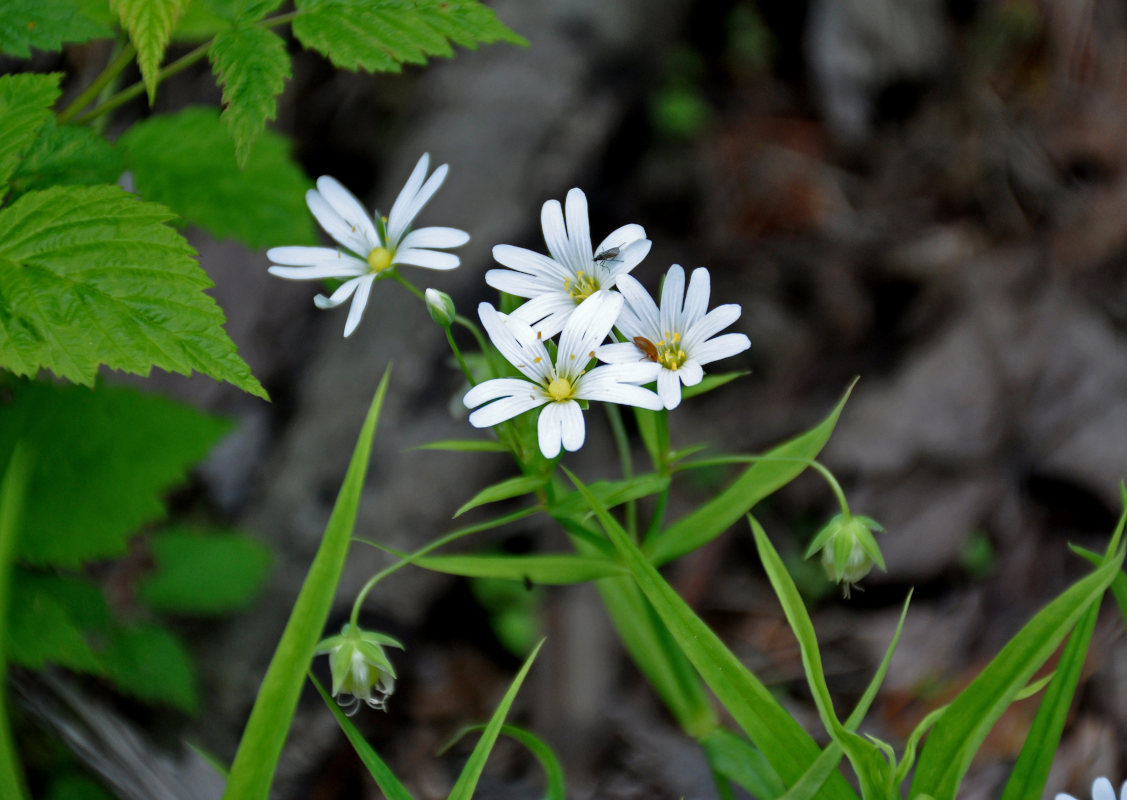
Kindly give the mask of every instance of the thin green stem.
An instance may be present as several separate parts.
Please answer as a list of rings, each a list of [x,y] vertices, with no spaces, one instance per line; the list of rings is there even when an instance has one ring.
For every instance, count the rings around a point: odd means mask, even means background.
[[[113,82],[133,59],[136,53],[134,46],[130,43],[126,43],[117,53],[90,85],[63,110],[58,115],[58,122],[63,124],[67,123],[101,94],[105,88]]]
[[[634,477],[634,471],[629,442],[623,419],[618,406],[612,403],[606,403],[605,408],[620,461],[620,466],[623,478],[628,481]],[[632,535],[637,536],[637,509],[635,500],[630,500],[626,505],[626,528]]]
[[[471,387],[476,386],[476,381],[459,348],[453,336],[451,327],[447,325],[444,329],[449,345],[454,354],[457,361]]]
[[[659,533],[662,527],[670,493],[670,487],[667,485],[658,495],[653,513],[646,531],[643,538],[643,543],[648,543]]]
[[[753,456],[726,456],[690,462],[673,467],[673,471],[677,472],[705,467],[732,464],[763,462],[780,462],[803,463],[819,472],[827,482],[835,496],[842,510],[842,515],[847,519],[852,516],[844,493],[839,483],[829,470],[817,460],[805,458],[777,456]]]
[[[134,84],[120,91],[77,119],[78,123],[85,124],[108,112],[112,111],[128,102],[145,91],[145,86],[143,81]],[[160,83],[166,79],[175,75],[205,57],[211,45],[210,41],[199,46],[159,71],[156,77],[156,85]]]
[[[391,277],[398,283],[403,286],[417,298],[426,304],[425,293],[406,278],[401,275],[397,269],[392,271]]]
[[[300,15],[301,11],[294,11],[285,13],[262,21],[259,26],[266,28],[272,28],[292,21]]]

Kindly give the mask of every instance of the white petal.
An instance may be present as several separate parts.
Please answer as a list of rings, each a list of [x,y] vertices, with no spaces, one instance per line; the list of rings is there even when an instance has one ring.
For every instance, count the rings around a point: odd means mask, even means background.
[[[549,398],[542,394],[538,396],[526,393],[519,395],[515,395],[501,398],[478,409],[470,414],[469,421],[472,426],[480,428],[493,426],[539,406],[549,402]]]
[[[314,302],[317,308],[322,309],[329,309],[337,307],[349,299],[359,286],[360,278],[355,278],[340,285],[329,298],[319,294],[314,297]]]
[[[1054,800],[1078,800],[1073,796],[1066,793],[1059,793],[1055,796]]]
[[[396,251],[393,263],[409,265],[438,270],[448,270],[456,268],[461,264],[458,256],[448,252],[423,249],[409,249],[400,249]]]
[[[663,408],[663,404],[659,396],[652,391],[633,384],[617,383],[606,381],[593,381],[591,387],[584,383],[581,397],[589,400],[636,406],[653,410],[659,410]],[[599,367],[587,374],[592,375],[599,370],[612,368],[610,367]]]
[[[567,400],[567,402],[551,404],[559,409],[556,413],[560,420],[561,436],[562,444],[564,449],[573,452],[581,448],[585,438],[585,426],[581,408],[577,402]]]
[[[745,334],[731,333],[719,336],[694,347],[691,352],[692,359],[701,365],[707,364],[720,359],[729,357],[744,351],[750,347],[750,341]]]
[[[365,241],[373,247],[379,243],[379,238],[372,220],[367,211],[354,195],[350,192],[337,180],[329,176],[321,176],[316,183],[318,191],[338,215],[356,231],[360,233]]]
[[[539,339],[546,341],[562,331],[570,317],[577,307],[570,296],[560,291],[537,296],[520,306],[509,316],[530,326]]]
[[[614,247],[622,248],[634,241],[645,238],[645,230],[641,225],[635,224],[627,224],[617,229],[607,236],[599,245],[595,252],[597,254],[605,251]]]
[[[549,291],[558,290],[559,286],[554,281],[550,282],[539,276],[534,276],[506,269],[491,269],[486,272],[485,281],[488,285],[500,291],[520,297],[533,298],[543,295]]]
[[[572,188],[567,195],[565,208],[568,237],[573,255],[571,263],[576,265],[591,261],[593,254],[591,244],[587,200],[582,190],[578,188]]]
[[[609,285],[613,285],[613,281],[619,276],[628,273],[644,259],[651,249],[652,243],[649,239],[643,239],[631,243],[620,250],[617,260],[604,262],[603,278]]]
[[[269,248],[266,254],[271,263],[294,266],[317,266],[339,262],[347,258],[355,261],[354,257],[345,255],[335,248],[298,246],[284,246]]]
[[[1092,791],[1092,800],[1116,800],[1114,789],[1108,778],[1104,777],[1099,777],[1093,782]]]
[[[671,410],[675,408],[680,404],[681,398],[681,383],[678,375],[674,372],[664,368],[657,376],[657,391],[665,408]]]
[[[703,378],[704,372],[699,362],[689,359],[676,372],[685,386],[694,386],[700,383]]]
[[[410,218],[403,222],[407,209],[411,204],[424,183],[429,165],[429,153],[424,153],[419,159],[393,204],[388,216],[389,237],[391,237],[391,221],[394,220],[398,223],[402,223],[404,230],[410,225]]]
[[[421,187],[407,205],[403,205],[398,215],[394,206],[388,218],[388,235],[393,246],[397,246],[415,218],[442,185],[449,170],[448,165],[444,164],[437,168]],[[402,193],[395,203],[399,206],[399,200],[403,197]]]
[[[379,243],[370,241],[365,237],[364,229],[344,219],[317,190],[309,190],[306,194],[306,204],[320,225],[332,238],[358,255],[364,258]]]
[[[448,248],[462,246],[470,240],[470,236],[467,232],[450,227],[431,226],[410,231],[399,244],[399,249],[418,248]]]
[[[467,408],[473,408],[482,404],[505,396],[536,395],[542,395],[543,391],[539,385],[520,378],[498,378],[485,381],[471,388],[463,397],[463,402]]]
[[[366,263],[362,269],[353,263],[343,262],[338,265],[325,265],[301,267],[277,266],[272,266],[268,269],[269,273],[277,277],[290,280],[308,280],[332,278],[353,278],[366,273]]]
[[[595,368],[579,379],[583,386],[589,388],[618,383],[638,385],[653,382],[663,368],[657,363],[646,360],[626,363],[611,364]]]
[[[630,363],[636,363],[646,359],[645,354],[632,342],[603,344],[596,349],[596,357],[607,364]]]
[[[356,279],[357,286],[346,322],[344,333],[346,338],[352,334],[358,325],[363,315],[374,280],[374,276],[367,276]]]
[[[741,313],[741,307],[737,304],[726,304],[714,308],[695,324],[682,332],[682,346],[689,352],[695,353],[699,345],[736,321]]]
[[[544,238],[550,254],[554,259],[572,270],[575,268],[571,261],[570,247],[564,222],[563,210],[559,201],[553,199],[545,202],[542,207],[541,222]]]
[[[618,278],[617,288],[623,295],[631,313],[636,317],[641,327],[641,332],[634,334],[645,336],[649,338],[656,336],[660,338],[661,334],[659,323],[658,308],[650,296],[636,279],[631,276],[625,275]]]
[[[488,303],[480,303],[479,308],[479,316],[491,340],[506,359],[531,380],[539,382],[547,373],[551,366],[547,351],[542,341],[538,340],[532,329],[518,320],[506,319],[501,315]]]
[[[561,420],[558,409],[561,404],[557,402],[549,402],[540,413],[537,426],[539,444],[542,454],[547,458],[554,458],[560,453],[562,439]]]
[[[564,281],[574,277],[573,272],[555,260],[536,252],[511,245],[498,245],[493,248],[492,253],[495,260],[503,265],[520,272],[550,280],[562,286]]]
[[[710,276],[708,270],[702,267],[693,270],[685,296],[683,312],[681,319],[682,330],[686,330],[704,316],[707,310],[710,292]]]
[[[582,302],[569,317],[560,337],[556,364],[559,372],[570,377],[576,376],[591,357],[594,349],[604,341],[613,327],[624,302],[621,294],[607,291],[598,291]]]
[[[680,324],[684,298],[685,278],[683,268],[675,264],[670,267],[665,276],[661,291],[659,318],[659,326],[662,333],[662,338],[667,338],[676,333],[683,332]]]

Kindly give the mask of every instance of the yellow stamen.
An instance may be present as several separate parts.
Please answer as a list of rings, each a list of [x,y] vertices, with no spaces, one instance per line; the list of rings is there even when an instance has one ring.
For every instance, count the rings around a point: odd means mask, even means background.
[[[547,391],[552,398],[557,401],[561,401],[569,399],[574,394],[574,388],[568,379],[563,377],[557,377],[548,384]]]
[[[367,262],[370,268],[370,273],[377,274],[389,268],[392,263],[392,254],[386,247],[377,247],[370,251],[367,257]]]
[[[598,291],[600,287],[595,277],[586,273],[587,272],[581,270],[577,272],[573,282],[573,278],[565,278],[564,285],[565,291],[578,303]]]
[[[679,344],[682,336],[677,332],[665,332],[666,339],[659,341],[655,348],[655,353],[651,355],[647,353],[650,358],[670,370],[677,370],[687,361],[687,354]]]

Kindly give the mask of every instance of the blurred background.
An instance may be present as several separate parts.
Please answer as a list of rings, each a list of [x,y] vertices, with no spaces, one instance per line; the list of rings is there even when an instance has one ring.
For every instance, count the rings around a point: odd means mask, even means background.
[[[388,208],[421,152],[452,167],[447,182],[418,220],[471,232],[457,272],[404,271],[418,284],[447,290],[465,315],[492,294],[482,279],[498,242],[543,250],[539,206],[579,185],[588,195],[594,241],[627,222],[642,223],[655,246],[633,274],[653,292],[670,263],[712,270],[712,304],[740,302],[752,350],[715,367],[750,374],[671,413],[674,446],[709,441],[716,451],[757,452],[823,418],[855,375],[861,377],[825,455],[857,511],[882,521],[888,574],[873,573],[847,601],[800,553],[835,509],[824,483],[808,474],[757,510],[812,605],[832,688],[843,705],[859,696],[888,643],[908,588],[916,589],[904,636],[866,730],[900,743],[917,721],[964,686],[1038,608],[1086,570],[1067,543],[1102,549],[1119,513],[1118,486],[1127,465],[1127,5],[1109,0],[615,0],[496,1],[492,6],[531,46],[493,45],[399,75],[345,74],[293,42],[294,66],[275,128],[291,136],[308,176],[335,175],[370,207]],[[188,738],[227,761],[321,533],[380,373],[395,362],[356,535],[411,550],[452,529],[451,514],[478,489],[510,473],[504,457],[412,450],[427,441],[470,435],[442,332],[398,285],[378,284],[358,332],[343,340],[344,311],[317,312],[312,285],[269,278],[264,254],[190,230],[235,343],[275,401],[267,405],[224,385],[160,375],[144,382],[237,422],[173,507],[250,530],[273,550],[274,568],[259,601],[241,615],[180,630],[199,656],[203,713],[193,719],[131,707],[103,709],[141,736],[141,750]],[[392,654],[401,679],[387,714],[363,711],[358,723],[418,798],[444,798],[469,747],[436,752],[460,726],[486,719],[535,638],[550,637],[515,706],[515,719],[544,736],[562,757],[573,798],[713,798],[707,766],[627,660],[591,587],[537,589],[402,570],[370,596],[364,622],[403,639],[407,652]],[[747,530],[741,526],[666,571],[674,586],[812,731],[819,729],[794,640],[761,571]],[[1127,650],[1120,619],[1105,607],[1047,794],[1086,792],[1093,776],[1127,777]],[[317,696],[305,695],[275,787],[277,798],[375,798],[379,794]],[[997,726],[964,788],[966,799],[997,797],[1037,706],[1019,703]],[[477,795],[485,799],[538,797],[540,769],[523,750],[502,740]],[[534,519],[479,537],[474,547],[550,553],[567,547],[558,531]],[[617,474],[603,418],[588,413],[588,444],[566,462],[591,479]],[[158,109],[220,100],[204,64],[162,85]],[[388,559],[360,544],[351,553],[331,628],[341,623],[358,588]],[[677,517],[730,477],[722,470],[680,482],[670,514]]]

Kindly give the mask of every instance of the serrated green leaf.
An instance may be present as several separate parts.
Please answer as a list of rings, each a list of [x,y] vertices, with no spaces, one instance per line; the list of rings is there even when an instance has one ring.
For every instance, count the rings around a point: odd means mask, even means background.
[[[137,62],[146,88],[150,106],[155,98],[159,69],[164,53],[177,19],[188,4],[188,0],[109,0],[111,9],[117,14],[137,52]]]
[[[179,527],[162,531],[151,536],[149,544],[155,566],[154,573],[140,581],[137,590],[138,597],[152,609],[172,614],[201,615],[221,614],[243,607],[254,598],[267,574],[271,560],[270,551],[261,543],[242,534],[223,531],[208,531]]]
[[[234,143],[215,109],[191,108],[176,113],[152,117],[131,127],[117,142],[124,152],[139,195],[167,205],[188,223],[200,226],[218,238],[232,237],[254,248],[280,244],[314,244],[316,240],[311,217],[304,203],[304,195],[310,184],[289,154],[290,142],[269,130],[263,132],[242,171],[237,166]]]
[[[50,108],[60,95],[59,85],[60,73],[44,74],[25,74],[0,76],[0,193],[5,192],[7,182],[22,158],[32,149],[40,130],[52,116]]]
[[[23,562],[74,567],[90,559],[124,554],[127,540],[141,525],[164,516],[161,494],[184,480],[187,469],[203,458],[229,425],[162,397],[149,396],[125,387],[98,386],[94,391],[72,386],[21,381],[6,386],[7,399],[0,413],[0,453],[9,453],[16,439],[25,441],[38,455],[32,468],[28,499],[18,553]]]
[[[36,670],[49,663],[88,673],[100,674],[104,672],[102,660],[91,646],[86,627],[74,617],[72,603],[67,600],[84,594],[93,610],[103,609],[108,619],[108,609],[99,590],[89,582],[35,573],[24,570],[15,570],[12,575],[11,589],[13,598],[19,599],[10,606],[8,618],[7,658],[12,663]]]
[[[211,39],[222,32],[229,30],[237,23],[256,22],[282,4],[283,0],[195,0],[190,3],[177,22],[172,35],[173,40],[180,41],[199,42]]]
[[[99,365],[147,376],[153,366],[187,375],[197,370],[263,398],[267,395],[223,330],[224,313],[204,291],[213,284],[194,259],[194,251],[177,232],[165,224],[172,216],[163,206],[140,201],[115,186],[59,187],[27,193],[0,212],[0,365],[19,375],[35,375],[41,368],[78,383],[92,385]]]
[[[88,4],[74,0],[5,0],[0,5],[0,52],[24,58],[29,57],[31,48],[47,51],[59,50],[64,43],[79,43],[112,35],[112,28],[96,16],[87,12]]]
[[[322,635],[349,548],[369,461],[373,439],[389,380],[389,372],[385,371],[360,432],[342,485],[316,555],[292,609],[285,628],[255,699],[249,720],[243,732],[223,795],[224,800],[264,800],[269,796],[271,784],[315,648]]]
[[[11,189],[14,197],[33,190],[46,189],[55,185],[91,185],[116,183],[124,170],[124,159],[116,147],[88,127],[74,125],[58,125],[53,118],[49,118],[11,177]]]
[[[453,516],[455,518],[476,507],[483,505],[529,494],[544,485],[546,479],[541,476],[517,476],[499,482],[483,489],[458,509]]]
[[[223,31],[215,37],[208,52],[213,71],[222,86],[224,110],[221,118],[227,125],[236,146],[236,157],[240,168],[245,167],[253,143],[263,131],[267,122],[276,117],[276,98],[282,91],[286,81],[291,75],[290,60],[283,40],[275,34],[261,27],[246,24]]]
[[[428,570],[467,577],[486,578],[495,578],[549,585],[566,585],[590,581],[623,574],[624,568],[620,565],[601,557],[570,555],[471,555],[428,556],[414,559],[415,564]]]
[[[121,692],[149,703],[168,705],[191,714],[197,709],[199,701],[194,667],[189,655],[178,639],[167,629],[154,625],[140,625],[132,628],[120,628],[113,631],[103,655],[107,677]]]
[[[423,450],[437,450],[455,452],[508,452],[508,448],[496,440],[488,439],[472,440],[443,440],[424,444],[412,449]]]
[[[297,0],[298,16],[293,23],[294,35],[304,46],[321,52],[336,66],[344,69],[399,72],[404,63],[423,64],[429,56],[451,57],[453,53],[451,42],[473,49],[477,44],[499,41],[521,44],[526,42],[497,19],[493,11],[476,0]]]

